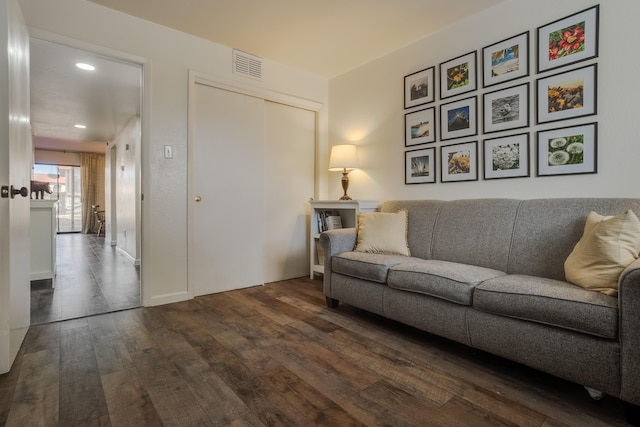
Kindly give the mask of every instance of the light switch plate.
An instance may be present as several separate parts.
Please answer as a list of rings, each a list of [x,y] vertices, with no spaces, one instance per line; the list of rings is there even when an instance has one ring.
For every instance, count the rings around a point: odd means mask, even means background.
[[[170,145],[165,145],[164,148],[164,157],[167,158],[173,158],[173,147]]]

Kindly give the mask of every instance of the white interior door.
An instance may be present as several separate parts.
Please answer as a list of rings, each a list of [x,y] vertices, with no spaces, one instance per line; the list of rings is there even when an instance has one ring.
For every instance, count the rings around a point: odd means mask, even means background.
[[[24,187],[29,188],[33,155],[31,139],[29,93],[29,35],[18,4],[15,0],[0,0],[0,54],[6,59],[0,66],[0,185],[5,186]],[[19,349],[30,323],[30,251],[30,236],[29,232],[30,204],[28,193],[26,196],[4,197],[0,198],[0,374],[8,372]]]
[[[308,275],[309,246],[308,241],[309,232],[308,225],[309,206],[307,202],[314,194],[315,115],[312,111],[272,102],[265,102],[265,201],[265,278],[265,283]]]
[[[263,235],[264,225],[264,100],[257,98],[197,83],[192,89],[190,154],[191,160],[189,246],[189,286],[195,296],[257,285],[264,283]]]

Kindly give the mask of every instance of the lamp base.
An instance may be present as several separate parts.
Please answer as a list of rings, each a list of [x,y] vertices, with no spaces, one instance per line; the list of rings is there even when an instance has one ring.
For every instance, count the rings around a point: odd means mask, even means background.
[[[341,182],[344,193],[342,197],[338,200],[352,200],[352,198],[347,195],[347,192],[349,184],[348,172],[346,168],[343,169],[342,175]]]

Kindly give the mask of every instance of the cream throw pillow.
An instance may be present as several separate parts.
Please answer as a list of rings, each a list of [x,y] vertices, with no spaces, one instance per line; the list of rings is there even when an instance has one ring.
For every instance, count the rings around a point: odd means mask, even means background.
[[[357,217],[357,239],[355,251],[362,252],[392,254],[404,255],[409,256],[410,252],[408,246],[407,238],[408,228],[408,212],[405,208],[395,213],[374,212],[372,213],[359,213]]]
[[[608,295],[617,295],[618,289],[618,279],[623,270],[638,258],[640,250],[640,222],[632,209],[615,216],[603,216],[591,211],[586,221],[583,235],[565,262],[565,276],[569,282],[591,290],[598,291]]]

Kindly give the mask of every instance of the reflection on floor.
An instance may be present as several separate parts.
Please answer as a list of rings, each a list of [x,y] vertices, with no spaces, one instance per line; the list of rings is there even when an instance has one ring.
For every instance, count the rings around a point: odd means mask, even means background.
[[[59,234],[57,238],[57,276],[55,280],[55,287],[51,287],[51,280],[33,281],[31,285],[31,324],[33,325],[81,317],[136,307],[140,306],[139,268],[101,237],[85,234]]]

